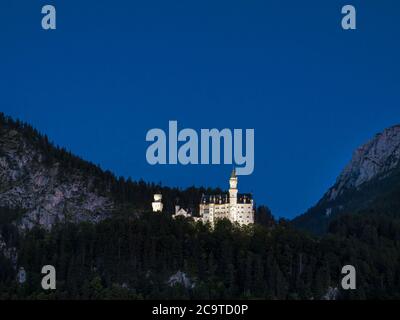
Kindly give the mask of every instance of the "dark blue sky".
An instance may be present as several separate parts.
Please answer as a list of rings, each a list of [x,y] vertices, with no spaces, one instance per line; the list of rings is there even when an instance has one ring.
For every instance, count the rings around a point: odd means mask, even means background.
[[[201,185],[226,187],[231,166],[149,166],[145,158],[147,130],[157,127],[167,128],[169,120],[177,120],[181,128],[255,128],[255,170],[252,176],[240,177],[239,187],[242,192],[253,191],[258,204],[267,204],[277,216],[292,217],[303,212],[320,198],[349,160],[354,149],[384,128],[400,122],[400,1],[354,1],[315,0],[267,1],[183,1],[136,1],[28,0],[20,1],[2,0],[0,7],[0,110],[32,124],[58,144],[118,175],[130,176],[173,186]],[[41,30],[41,6],[53,3],[57,9],[57,31]],[[341,7],[351,3],[357,7],[357,31],[341,30]]]

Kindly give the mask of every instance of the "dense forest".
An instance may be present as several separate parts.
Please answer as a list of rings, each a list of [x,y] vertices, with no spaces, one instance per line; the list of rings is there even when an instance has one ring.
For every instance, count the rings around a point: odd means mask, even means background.
[[[324,299],[330,288],[338,288],[337,299],[400,299],[400,220],[374,214],[342,216],[331,224],[330,232],[320,239],[296,230],[285,220],[273,221],[264,209],[257,213],[264,216],[264,224],[244,227],[233,225],[228,221],[220,221],[213,231],[209,226],[183,219],[174,220],[163,214],[147,213],[138,218],[121,215],[97,224],[59,224],[49,232],[37,227],[23,234],[19,233],[13,224],[3,220],[0,227],[1,236],[9,246],[15,246],[18,251],[18,266],[23,266],[27,274],[27,282],[19,285],[16,280],[16,271],[9,260],[0,256],[0,299],[28,298],[33,299],[224,299],[232,298],[251,299]],[[340,291],[341,267],[347,264],[355,265],[357,272],[357,291]],[[40,288],[42,266],[47,264],[55,265],[57,272],[57,290],[49,293]],[[190,284],[167,282],[179,271],[183,272]],[[4,212],[0,215],[14,217],[15,212]]]

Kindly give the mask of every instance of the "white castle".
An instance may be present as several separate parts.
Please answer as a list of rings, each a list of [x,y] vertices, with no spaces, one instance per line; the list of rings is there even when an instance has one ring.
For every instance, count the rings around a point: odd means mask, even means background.
[[[234,223],[236,222],[241,225],[254,224],[254,202],[251,194],[238,194],[238,178],[235,170],[233,170],[229,182],[230,188],[228,193],[216,195],[203,195],[199,207],[199,217],[193,217],[190,210],[182,208],[177,205],[175,208],[175,213],[172,218],[180,216],[187,218],[191,217],[196,221],[201,221],[205,223],[209,222],[213,227],[218,219],[227,219]],[[154,195],[153,210],[155,212],[161,212],[163,206],[161,202],[162,198],[161,194]]]
[[[229,220],[233,223],[237,222],[241,225],[254,224],[254,204],[251,194],[238,194],[238,178],[235,170],[233,170],[229,181],[230,186],[229,193],[217,195],[203,195],[200,204],[200,216],[203,222],[209,222],[212,226],[215,224],[216,220],[225,218]]]

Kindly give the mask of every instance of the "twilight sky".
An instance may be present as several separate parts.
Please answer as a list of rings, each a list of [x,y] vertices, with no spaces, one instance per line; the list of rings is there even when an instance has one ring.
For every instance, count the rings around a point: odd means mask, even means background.
[[[19,1],[1,0],[0,8],[0,111],[28,122],[50,137],[56,143],[118,175],[176,186],[200,185],[226,188],[232,165],[209,166],[150,166],[146,161],[146,132],[157,127],[167,130],[169,120],[177,120],[179,128],[232,128],[255,128],[255,170],[253,175],[239,178],[239,191],[254,193],[257,204],[267,204],[275,215],[291,218],[303,212],[319,199],[350,159],[353,150],[384,128],[400,122],[400,2],[387,0],[376,1],[368,0],[329,1],[311,0],[270,1],[264,0],[195,1],[71,0],[25,0]],[[41,7],[46,4],[54,4],[57,10],[57,31],[41,30]],[[344,31],[341,27],[341,7],[351,3],[357,8],[357,31]]]

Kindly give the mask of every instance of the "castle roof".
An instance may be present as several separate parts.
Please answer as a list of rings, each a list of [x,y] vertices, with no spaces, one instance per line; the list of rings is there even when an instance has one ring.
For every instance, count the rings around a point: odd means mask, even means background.
[[[229,194],[227,193],[222,193],[224,194],[210,195],[204,195],[203,193],[201,200],[201,204],[229,204]],[[250,204],[252,199],[253,199],[252,194],[246,193],[244,194],[238,194],[237,197],[237,203],[240,204]]]

